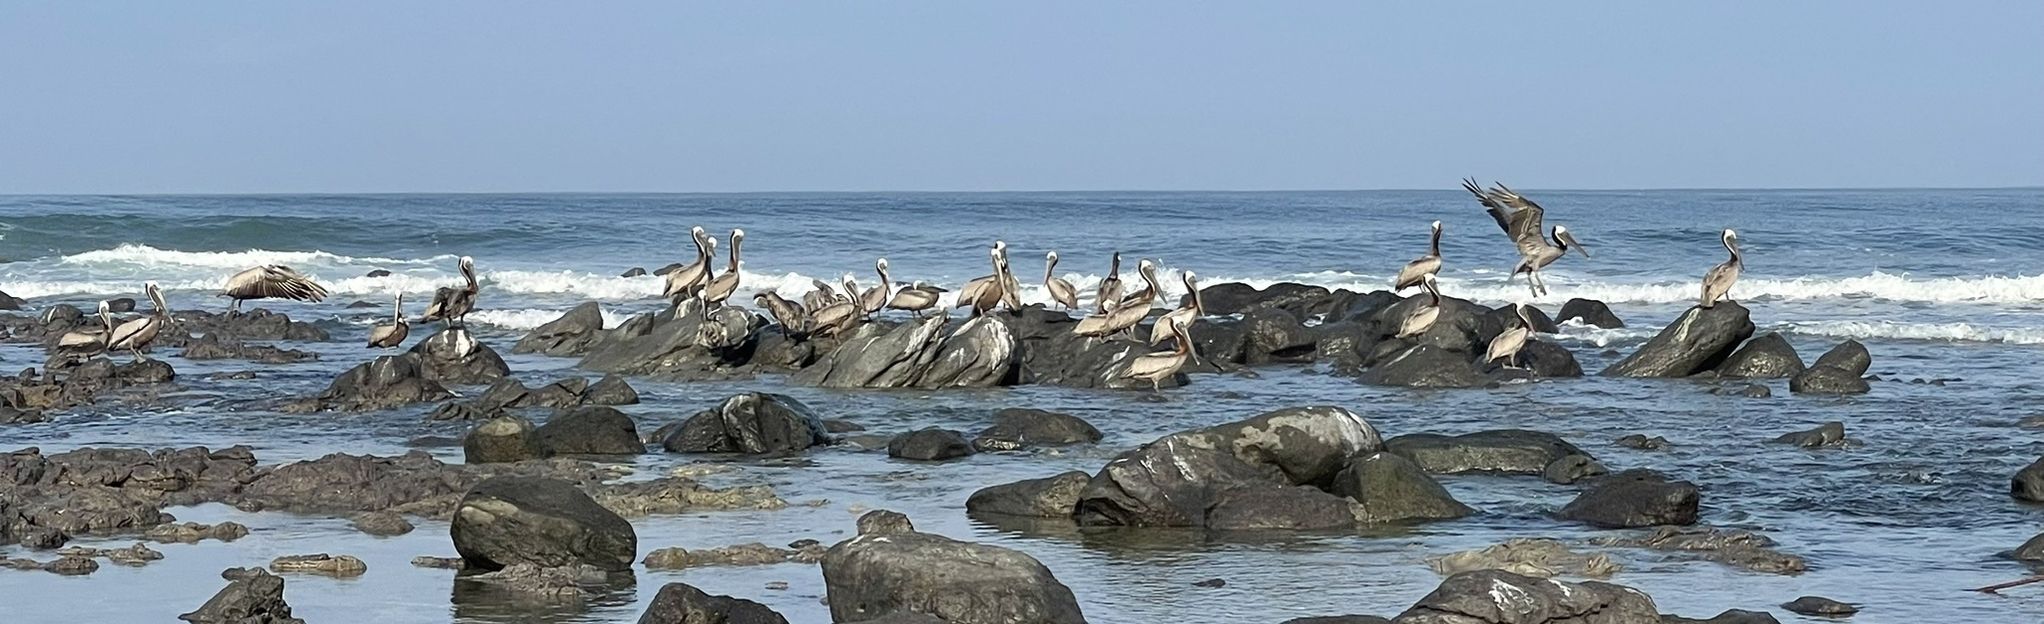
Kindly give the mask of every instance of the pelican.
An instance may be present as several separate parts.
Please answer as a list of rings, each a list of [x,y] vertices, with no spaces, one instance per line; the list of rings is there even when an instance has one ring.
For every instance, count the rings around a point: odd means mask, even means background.
[[[394,348],[400,346],[407,337],[409,332],[409,324],[403,313],[402,292],[395,294],[392,324],[375,326],[370,333],[367,348]]]
[[[738,289],[740,278],[741,246],[744,236],[743,229],[733,229],[730,235],[731,245],[729,250],[727,267],[724,272],[709,280],[699,295],[705,302],[704,313],[707,314],[709,304],[713,303],[721,306]]]
[[[1737,247],[1737,233],[1731,229],[1725,229],[1721,235],[1721,242],[1731,255],[1728,260],[1715,266],[1708,271],[1702,282],[1702,293],[1700,307],[1711,308],[1720,297],[1730,300],[1726,295],[1739,277],[1743,267],[1742,255]]]
[[[1506,359],[1506,368],[1513,368],[1518,361],[1521,350],[1530,341],[1533,323],[1528,315],[1526,305],[1513,303],[1515,314],[1520,321],[1519,325],[1506,329],[1494,338],[1490,343],[1484,360],[1485,364],[1501,359]]]
[[[1173,351],[1147,354],[1135,358],[1121,371],[1120,376],[1125,379],[1149,380],[1152,384],[1154,391],[1160,391],[1161,380],[1174,376],[1192,357],[1191,339],[1187,332],[1188,323],[1182,324],[1174,324],[1171,330],[1178,343]]]
[[[942,288],[932,286],[922,281],[917,281],[912,286],[898,290],[886,304],[887,309],[903,310],[912,312],[919,319],[923,311],[936,306],[941,294],[948,291]]]
[[[971,307],[973,317],[981,316],[992,310],[1003,301],[1004,280],[1002,278],[1004,259],[1004,245],[997,242],[996,246],[990,250],[990,258],[995,271],[992,276],[973,281],[961,290],[956,307]]]
[[[1187,288],[1189,302],[1160,317],[1152,326],[1150,344],[1155,345],[1172,336],[1176,325],[1185,324],[1189,325],[1194,319],[1205,316],[1203,298],[1199,293],[1194,272],[1183,272],[1182,280]]]
[[[1087,317],[1075,325],[1073,334],[1092,337],[1102,337],[1134,327],[1147,317],[1158,290],[1155,276],[1156,266],[1152,261],[1145,259],[1139,262],[1138,273],[1149,287],[1123,300],[1106,313]]]
[[[114,327],[109,303],[103,299],[98,305],[99,326],[85,328],[69,331],[60,336],[54,350],[61,352],[72,352],[87,356],[106,350],[107,338],[113,333]]]
[[[859,317],[857,305],[850,301],[838,301],[813,312],[809,316],[810,333],[821,335],[836,335],[849,328]]]
[[[1059,257],[1056,251],[1051,251],[1046,254],[1047,264],[1044,279],[1045,287],[1052,299],[1067,310],[1076,310],[1078,306],[1076,288],[1068,281],[1054,276],[1054,271],[1058,262]]]
[[[1121,252],[1115,251],[1112,257],[1110,271],[1101,281],[1096,292],[1096,313],[1106,314],[1122,298],[1123,284],[1120,274]]]
[[[150,315],[126,321],[113,328],[107,339],[107,350],[128,349],[134,356],[136,362],[144,360],[141,349],[148,346],[159,334],[170,318],[169,312],[158,287],[154,282],[145,283],[145,290],[154,307]]]
[[[863,314],[869,316],[877,313],[884,309],[891,296],[890,287],[889,264],[884,257],[877,260],[875,268],[880,278],[880,284],[874,288],[865,290],[861,296],[860,308]]]
[[[841,282],[844,290],[849,296],[850,301],[853,305],[856,313],[863,317],[869,315],[873,312],[865,307],[866,300],[861,293],[854,276],[848,273],[841,277]]]
[[[1421,288],[1431,297],[1429,302],[1416,307],[1408,311],[1401,323],[1399,331],[1395,334],[1394,338],[1405,338],[1417,336],[1424,333],[1431,328],[1440,316],[1441,308],[1441,301],[1436,278],[1430,274],[1422,276]]]
[[[672,300],[680,297],[691,296],[698,292],[710,278],[713,271],[712,263],[714,255],[715,241],[708,236],[704,228],[696,226],[691,229],[691,237],[695,245],[697,254],[694,262],[670,272],[665,276],[666,282],[662,296]]]
[[[999,250],[1000,260],[998,271],[1001,281],[1001,302],[1011,311],[1018,311],[1021,307],[1019,282],[1012,272],[1006,245],[1002,245]]]
[[[287,266],[272,264],[246,269],[229,277],[219,296],[232,299],[229,311],[230,316],[238,312],[240,303],[245,300],[277,298],[309,302],[320,302],[329,294],[325,288]]]
[[[806,311],[812,314],[840,300],[834,288],[828,283],[818,279],[812,279],[813,290],[803,295],[802,302]]]
[[[1408,263],[1403,267],[1394,281],[1394,292],[1420,285],[1421,275],[1437,274],[1442,265],[1440,250],[1440,243],[1443,231],[1442,222],[1437,220],[1431,223],[1431,241],[1428,253]]]
[[[466,283],[461,288],[443,287],[436,289],[434,298],[426,309],[422,318],[422,322],[443,321],[450,326],[457,325],[465,325],[465,316],[474,309],[476,296],[481,288],[475,274],[473,258],[467,256],[461,256],[458,261],[458,268]]]
[[[1569,232],[1565,226],[1555,225],[1551,230],[1553,239],[1552,243],[1543,235],[1542,226],[1544,210],[1537,204],[1498,183],[1488,190],[1483,189],[1471,179],[1464,179],[1464,187],[1475,195],[1493,218],[1514,242],[1522,258],[1508,278],[1527,273],[1529,285],[1536,297],[1548,292],[1543,280],[1539,275],[1539,270],[1558,260],[1573,248],[1587,258],[1591,255]]]
[[[753,297],[755,304],[769,313],[781,327],[782,336],[788,336],[792,332],[806,332],[806,315],[802,307],[793,302],[779,296],[776,292],[769,290],[756,293]]]
[[[968,307],[969,303],[965,298],[968,294],[975,294],[988,285],[998,284],[1002,283],[1001,272],[997,266],[994,272],[988,276],[977,277],[967,281],[961,288],[961,298],[952,307]],[[1001,240],[995,240],[992,252],[998,262],[1004,259],[1006,254],[1006,243]]]

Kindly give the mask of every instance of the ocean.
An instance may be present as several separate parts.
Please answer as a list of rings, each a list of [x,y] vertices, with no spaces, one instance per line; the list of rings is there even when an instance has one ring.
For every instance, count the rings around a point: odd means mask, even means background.
[[[1339,404],[1365,415],[1386,435],[1523,427],[1561,434],[1614,468],[1651,467],[1700,484],[1706,523],[1762,531],[1811,563],[1807,574],[1773,577],[1649,551],[1612,551],[1624,569],[1610,580],[1646,590],[1666,611],[1702,618],[1725,608],[1766,609],[1808,593],[1863,604],[1862,621],[2044,621],[2044,592],[2017,590],[1996,598],[1963,591],[2030,573],[1997,555],[2044,529],[2044,511],[2008,497],[2008,476],[2044,453],[2044,431],[2016,426],[2044,409],[2044,189],[1523,191],[1578,237],[1592,257],[1571,255],[1543,272],[1552,292],[1541,298],[1508,276],[1517,253],[1467,192],[1456,191],[102,196],[0,196],[0,291],[28,300],[28,309],[134,296],[153,280],[175,309],[226,309],[214,292],[228,274],[261,263],[289,264],[332,290],[326,303],[250,302],[329,329],[335,341],[307,346],[321,361],[276,366],[171,358],[182,388],[168,408],[86,407],[31,425],[0,425],[0,450],[251,444],[265,464],[344,452],[402,453],[417,435],[460,435],[461,424],[423,421],[428,406],[364,414],[289,415],[247,409],[236,397],[314,394],[342,370],[373,357],[359,343],[401,291],[416,316],[437,287],[457,283],[456,257],[473,256],[484,288],[470,323],[528,385],[578,373],[572,359],[508,354],[517,337],[583,301],[599,301],[609,324],[662,307],[660,277],[619,275],[694,259],[689,227],[746,231],[740,293],[770,288],[794,299],[816,279],[874,284],[874,259],[887,257],[895,279],[952,286],[988,272],[986,246],[1006,240],[1028,302],[1042,302],[1043,253],[1059,252],[1058,273],[1089,293],[1119,250],[1129,280],[1139,257],[1198,274],[1201,284],[1298,282],[1361,291],[1384,289],[1402,264],[1426,251],[1428,221],[1444,221],[1442,292],[1487,304],[1532,303],[1552,313],[1567,298],[1602,299],[1628,324],[1620,330],[1568,325],[1553,337],[1593,372],[1622,357],[1695,302],[1702,273],[1725,258],[1717,233],[1737,229],[1747,264],[1730,296],[1751,308],[1760,332],[1781,331],[1808,361],[1847,337],[1864,342],[1874,357],[1872,393],[1848,397],[1795,396],[1776,380],[1771,399],[1719,396],[1697,381],[1583,378],[1463,391],[1367,387],[1314,366],[1263,367],[1257,376],[1198,376],[1157,403],[1142,393],[1039,387],[944,391],[838,391],[789,386],[777,377],[694,384],[633,379],[645,402],[625,409],[648,431],[742,391],[788,392],[824,413],[888,433],[935,425],[976,431],[996,407],[1039,407],[1083,416],[1108,434],[1099,446],[1048,454],[992,454],[941,464],[912,464],[845,449],[816,449],[802,463],[749,463],[715,481],[772,484],[794,508],[637,519],[641,550],[846,537],[857,509],[896,508],[925,530],[1022,549],[1044,561],[1076,593],[1091,622],[1237,622],[1347,613],[1394,615],[1439,583],[1422,558],[1528,536],[1580,541],[1603,534],[1550,517],[1575,491],[1524,477],[1446,476],[1444,486],[1482,513],[1467,519],[1351,535],[1241,538],[1183,535],[1136,541],[994,527],[965,518],[962,500],[976,488],[1070,470],[1096,471],[1109,457],[1162,435],[1294,405]],[[218,569],[310,552],[352,553],[371,565],[354,581],[292,576],[287,597],[307,620],[415,622],[632,621],[664,581],[765,602],[797,622],[827,621],[819,572],[810,564],[640,572],[636,593],[543,611],[450,601],[451,574],[408,566],[411,556],[453,554],[442,522],[398,538],[368,538],[338,519],[244,512],[216,505],[170,510],[182,520],[234,519],[256,529],[241,542],[160,546],[168,558],[139,569],[114,566],[84,578],[0,571],[0,591],[21,621],[161,621],[198,606],[219,587]],[[1811,451],[1764,444],[1775,435],[1838,419],[1857,446]],[[43,362],[35,345],[1,344],[0,363],[16,370]],[[1653,452],[1611,445],[1627,432],[1666,436],[1674,447]],[[693,458],[651,453],[633,467],[658,475]],[[207,380],[208,372],[260,370],[259,380]],[[1225,588],[1192,588],[1191,582],[1219,577]],[[91,538],[79,543],[124,545],[133,539]],[[455,462],[460,449],[432,449]]]

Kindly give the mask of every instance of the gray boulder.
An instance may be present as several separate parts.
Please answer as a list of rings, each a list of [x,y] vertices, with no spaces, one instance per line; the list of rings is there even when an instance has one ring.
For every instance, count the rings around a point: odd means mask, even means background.
[[[1296,485],[1253,485],[1220,490],[1207,510],[1203,526],[1216,530],[1321,530],[1352,527],[1357,520],[1350,508],[1350,501],[1313,487]]]
[[[456,508],[450,529],[454,546],[469,567],[494,571],[514,564],[525,563],[547,568],[581,564],[612,571],[630,570],[636,559],[636,534],[628,521],[596,502],[569,482],[551,478],[502,476],[483,480],[466,493]]]
[[[1075,416],[1042,410],[1021,408],[1006,408],[995,412],[993,425],[979,432],[972,441],[973,447],[981,451],[999,451],[1044,446],[1061,446],[1099,442],[1103,436],[1097,428]]]
[[[425,378],[445,384],[480,384],[508,376],[511,370],[495,350],[472,337],[465,328],[456,327],[441,330],[416,343],[407,353],[419,357]]]
[[[1227,494],[1233,500],[1245,500],[1248,495],[1229,492],[1238,488],[1275,488],[1294,485],[1324,486],[1332,481],[1353,455],[1381,450],[1382,442],[1374,427],[1353,412],[1335,407],[1285,408],[1237,422],[1172,434],[1116,457],[1096,474],[1082,493],[1074,515],[1081,525],[1132,526],[1207,526]]]
[[[1608,329],[1622,328],[1626,325],[1617,317],[1603,301],[1575,298],[1564,303],[1559,310],[1556,318],[1558,322],[1565,322],[1576,319],[1585,325]]]
[[[757,342],[757,329],[766,322],[742,307],[722,307],[706,314],[695,304],[686,304],[673,311],[634,317],[616,328],[603,331],[585,350],[579,367],[600,372],[684,380],[726,379],[750,375],[746,366]]]
[[[1480,373],[1469,351],[1457,351],[1431,344],[1420,344],[1393,355],[1363,372],[1357,379],[1365,384],[1425,388],[1470,388],[1487,386],[1491,381]]]
[[[718,595],[710,595],[686,583],[674,582],[663,586],[638,620],[638,624],[788,624],[785,618],[764,605],[753,601]]]
[[[1086,621],[1071,591],[1034,557],[1002,547],[971,543],[911,530],[907,531],[863,534],[835,545],[822,557],[821,564],[832,620],[842,622],[865,621],[902,612],[927,614],[950,624],[1081,624]]]
[[[1599,479],[1591,487],[1562,509],[1558,515],[1564,519],[1580,521],[1601,528],[1631,528],[1664,525],[1691,525],[1697,522],[1700,492],[1695,485],[1686,481],[1670,481],[1658,473],[1648,470],[1634,469],[1612,474]]]
[[[179,615],[178,619],[196,624],[304,624],[304,620],[293,617],[291,608],[283,599],[284,579],[259,568],[229,568],[220,575],[230,583],[196,611]]]
[[[1863,377],[1871,365],[1871,356],[1865,347],[1855,340],[1847,340],[1819,357],[1811,367],[1792,377],[1789,384],[1791,392],[1802,394],[1862,394],[1871,390],[1870,386]]]
[[[1726,301],[1709,308],[1692,307],[1631,355],[1600,372],[1604,376],[1647,377],[1686,377],[1710,370],[1722,363],[1740,344],[1753,334],[1755,328],[1750,319],[1749,311],[1738,303]]]
[[[790,378],[795,383],[832,388],[901,388],[989,387],[1013,384],[1020,356],[1016,336],[1003,321],[991,316],[968,319],[947,335],[948,317],[932,316],[888,328],[871,324],[854,330],[834,351]]]
[[[895,458],[922,461],[938,461],[968,456],[974,453],[973,448],[958,431],[932,427],[901,434],[892,439],[887,445],[888,455]]]
[[[1392,620],[1396,624],[1660,624],[1660,616],[1652,599],[1636,589],[1594,581],[1575,583],[1530,577],[1499,570],[1480,570],[1456,574],[1445,580],[1432,592]]]
[[[1475,512],[1455,499],[1443,487],[1418,466],[1402,456],[1385,452],[1378,452],[1351,458],[1347,467],[1335,477],[1332,491],[1355,500],[1354,514],[1359,521],[1376,523],[1459,518]]]
[[[1845,443],[1845,427],[1843,423],[1838,421],[1830,421],[1810,430],[1790,433],[1775,438],[1773,442],[1793,445],[1805,448],[1840,446]]]
[[[727,453],[764,454],[800,451],[827,441],[821,420],[802,403],[782,394],[748,393],[731,397],[718,406],[691,416],[662,441],[668,451],[690,453]]]
[[[327,410],[358,411],[382,410],[404,405],[441,400],[452,397],[451,393],[428,375],[423,359],[416,354],[407,353],[403,355],[383,356],[349,369],[331,383],[326,390],[307,400],[287,406],[289,411],[305,412]]]
[[[637,432],[635,424],[631,417],[614,408],[605,406],[588,406],[556,414],[536,430],[539,440],[551,452],[557,454],[596,454],[627,455],[645,453],[645,447]]]
[[[558,357],[569,357],[582,355],[598,339],[604,323],[599,304],[593,300],[578,305],[559,318],[535,328],[513,346],[512,352],[516,354],[533,353]]]
[[[1661,624],[1780,624],[1776,618],[1767,612],[1760,612],[1735,609],[1728,609],[1708,619],[1696,619],[1667,614],[1662,615]]]
[[[1587,452],[1553,434],[1527,430],[1508,429],[1483,431],[1453,436],[1425,433],[1401,435],[1385,441],[1385,450],[1408,458],[1429,474],[1452,474],[1468,472],[1491,472],[1521,474],[1540,474],[1555,461],[1571,455],[1591,456]]]
[[[541,439],[535,426],[529,421],[521,417],[507,415],[486,420],[475,426],[463,440],[464,460],[467,464],[508,463],[548,457],[551,453]]]
[[[1799,356],[1791,344],[1777,332],[1770,332],[1752,339],[1736,350],[1714,370],[1720,377],[1756,378],[1790,378],[1804,371],[1805,367]]]
[[[2037,502],[2044,502],[2044,458],[2041,458],[2016,472],[2011,481],[2011,495],[2018,500]]]
[[[1025,480],[987,487],[974,492],[966,502],[967,513],[974,515],[987,514],[1041,518],[1072,518],[1081,494],[1091,477],[1084,472],[1072,471],[1050,477]]]

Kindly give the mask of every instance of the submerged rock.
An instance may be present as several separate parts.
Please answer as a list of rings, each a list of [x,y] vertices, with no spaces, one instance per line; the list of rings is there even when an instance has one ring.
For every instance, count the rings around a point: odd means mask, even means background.
[[[1007,408],[995,412],[993,425],[979,432],[972,441],[972,446],[979,451],[1013,450],[1032,447],[1098,443],[1104,435],[1089,423],[1075,416],[1042,410],[1021,408]]]
[[[1827,598],[1814,596],[1803,596],[1781,606],[1786,610],[1803,615],[1820,616],[1848,616],[1856,613],[1860,610],[1856,606]]]
[[[304,624],[303,620],[292,617],[291,607],[284,600],[284,579],[257,568],[230,568],[221,574],[230,583],[195,611],[180,615],[178,619],[197,624]]]
[[[1778,332],[1770,332],[1754,338],[1740,347],[1715,368],[1715,374],[1724,377],[1753,378],[1790,378],[1804,371],[1805,367],[1795,349]]]
[[[1460,518],[1475,511],[1456,500],[1418,466],[1402,456],[1384,452],[1376,452],[1351,458],[1347,467],[1335,476],[1331,491],[1355,500],[1353,512],[1357,520],[1370,523]]]
[[[968,456],[974,453],[973,447],[956,431],[932,427],[906,433],[896,436],[887,445],[888,455],[895,458],[924,461],[938,461]]]
[[[631,417],[614,408],[605,406],[589,406],[557,414],[535,430],[539,442],[550,452],[556,454],[589,454],[630,455],[644,453],[646,449],[637,432],[635,424]]]
[[[555,479],[524,477],[495,477],[479,483],[462,498],[451,526],[452,542],[470,567],[493,570],[521,562],[549,568],[584,564],[605,570],[629,570],[636,558],[636,536],[631,524],[569,483]]]
[[[1587,452],[1553,434],[1529,430],[1501,429],[1451,436],[1427,433],[1401,435],[1385,441],[1385,450],[1408,458],[1427,472],[1435,474],[1452,474],[1470,472],[1492,472],[1522,474],[1539,474],[1555,461],[1571,455],[1590,456]]]
[[[1563,508],[1558,515],[1565,519],[1581,521],[1601,528],[1624,528],[1663,525],[1687,525],[1696,523],[1701,492],[1688,481],[1670,481],[1654,471],[1634,469],[1608,475],[1596,481],[1593,486]]]
[[[1573,583],[1531,577],[1498,570],[1481,570],[1456,574],[1443,581],[1437,588],[1392,621],[1403,624],[1659,624],[1660,616],[1652,599],[1636,589],[1593,581]]]
[[[393,536],[406,534],[414,530],[414,526],[401,515],[386,511],[379,511],[357,515],[350,524],[359,531],[368,534],[378,536]]]
[[[663,586],[638,620],[638,624],[787,624],[787,619],[758,602],[719,595],[711,595],[685,583],[673,582]]]
[[[1005,548],[960,541],[910,530],[903,531],[867,532],[831,547],[821,561],[833,621],[865,621],[900,612],[922,613],[952,624],[1003,624],[1021,622],[1049,624],[1078,624],[1086,622],[1072,592],[1033,556]]]
[[[1660,624],[1780,624],[1778,620],[1769,613],[1734,609],[1728,609],[1708,619],[1695,619],[1666,614],[1662,615]]]
[[[691,416],[661,442],[668,451],[688,453],[730,453],[763,454],[799,451],[827,442],[821,420],[802,403],[786,395],[749,393],[730,397],[718,406]]]
[[[1752,335],[1755,329],[1747,309],[1736,302],[1726,301],[1709,308],[1692,307],[1631,355],[1600,372],[1604,376],[1647,377],[1686,377],[1713,369],[1724,361],[1740,343]]]
[[[1871,356],[1865,347],[1855,340],[1847,340],[1821,356],[1810,368],[1792,377],[1789,385],[1791,392],[1802,394],[1860,394],[1868,392],[1871,388],[1863,376],[1871,365]]]
[[[332,410],[351,411],[368,411],[388,409],[404,405],[443,400],[454,395],[428,376],[424,360],[418,355],[408,353],[394,356],[380,356],[369,362],[353,367],[334,380],[322,393],[285,407],[288,412],[308,412]]]
[[[268,569],[277,573],[297,572],[319,574],[336,577],[350,577],[359,576],[367,571],[367,565],[354,556],[320,553],[308,555],[293,555],[274,558]]]
[[[1787,444],[1807,448],[1843,446],[1846,441],[1844,423],[1837,421],[1829,421],[1809,430],[1789,433],[1775,438],[1772,442]]]
[[[1091,478],[1085,472],[1072,471],[1050,477],[1024,480],[980,489],[969,497],[966,503],[967,514],[989,514],[1045,518],[1071,518],[1081,494]]]
[[[707,566],[738,566],[767,565],[793,561],[814,562],[822,556],[823,548],[812,543],[802,550],[771,547],[761,543],[750,543],[715,548],[692,550],[680,548],[665,548],[654,550],[646,556],[643,562],[647,569],[678,569]]]
[[[599,304],[593,300],[579,304],[559,318],[539,326],[518,341],[511,350],[515,354],[535,353],[548,356],[563,357],[581,356],[598,339],[604,323]]]
[[[1346,465],[1349,457],[1378,451],[1383,445],[1375,428],[1351,411],[1333,407],[1284,408],[1239,422],[1172,434],[1121,455],[1104,466],[1083,491],[1074,516],[1081,525],[1152,526],[1209,526],[1217,517],[1225,517],[1234,525],[1244,521],[1239,514],[1255,507],[1246,505],[1231,509],[1225,503],[1242,504],[1259,496],[1284,497],[1291,506],[1271,510],[1305,514],[1294,518],[1272,517],[1267,524],[1313,524],[1325,500],[1302,492],[1260,494],[1230,493],[1237,488],[1276,490],[1287,486],[1328,484]]]
[[[1707,560],[1755,572],[1788,575],[1798,574],[1807,570],[1807,563],[1802,557],[1777,551],[1773,540],[1757,533],[1709,527],[1680,527],[1664,526],[1644,535],[1597,538],[1595,542],[1602,545],[1641,548],[1671,552],[1690,553]]]
[[[1564,575],[1605,578],[1619,571],[1621,567],[1604,554],[1585,554],[1572,551],[1560,541],[1551,539],[1512,539],[1482,549],[1457,552],[1427,559],[1428,564],[1437,574],[1450,575],[1482,570],[1499,570],[1535,578],[1551,578]]]

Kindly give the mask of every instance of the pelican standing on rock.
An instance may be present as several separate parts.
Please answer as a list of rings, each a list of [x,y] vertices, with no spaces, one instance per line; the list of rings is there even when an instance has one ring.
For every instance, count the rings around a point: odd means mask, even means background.
[[[1148,286],[1145,290],[1136,293],[1116,304],[1109,312],[1081,319],[1074,327],[1073,334],[1092,337],[1103,337],[1132,328],[1148,316],[1158,290],[1155,273],[1156,265],[1147,258],[1139,262],[1138,273]]]
[[[245,300],[268,299],[287,299],[308,302],[320,302],[329,294],[325,288],[287,266],[273,264],[249,268],[229,277],[219,296],[232,299],[229,311],[230,316],[239,312],[239,304]]]
[[[876,314],[885,308],[891,296],[890,287],[889,264],[884,257],[878,259],[875,267],[880,279],[879,285],[862,293],[860,306],[863,314],[869,316]]]
[[[1059,257],[1056,251],[1051,251],[1046,254],[1047,264],[1044,279],[1045,287],[1053,301],[1064,307],[1068,311],[1077,309],[1078,305],[1076,288],[1068,281],[1054,276]]]
[[[443,321],[449,326],[460,325],[465,326],[465,316],[473,310],[480,286],[475,274],[474,261],[470,256],[461,256],[458,261],[458,268],[464,279],[464,285],[459,288],[449,287],[441,287],[436,290],[434,298],[426,309],[422,318],[422,322]]]
[[[109,336],[113,333],[114,328],[109,301],[101,300],[97,307],[97,317],[101,324],[97,326],[69,331],[60,336],[54,351],[62,353],[70,353],[88,357],[105,350]]]
[[[394,348],[400,346],[408,336],[409,330],[409,324],[403,312],[403,296],[401,292],[395,295],[392,324],[375,326],[370,333],[367,348]]]
[[[1188,302],[1158,318],[1152,327],[1149,343],[1153,345],[1161,343],[1165,339],[1173,336],[1177,325],[1189,325],[1195,318],[1205,317],[1205,308],[1196,281],[1196,275],[1188,270],[1182,274],[1182,280],[1187,289]]]
[[[1109,273],[1101,280],[1096,292],[1096,313],[1103,314],[1108,313],[1117,302],[1121,299],[1124,285],[1120,275],[1121,253],[1117,251],[1113,253]]]
[[[969,298],[976,295],[991,286],[998,287],[1005,284],[1000,265],[1005,262],[1006,254],[1006,243],[1001,240],[995,240],[991,253],[995,259],[995,271],[988,276],[977,277],[967,281],[960,289],[960,298],[954,303],[953,308],[970,306]]]
[[[780,296],[776,292],[769,290],[756,293],[753,298],[755,304],[768,312],[781,328],[782,335],[786,336],[796,332],[806,332],[806,316],[801,306]]]
[[[1527,273],[1529,285],[1536,297],[1547,294],[1547,288],[1538,271],[1564,256],[1572,248],[1587,258],[1591,255],[1570,233],[1565,226],[1553,225],[1551,244],[1542,229],[1544,209],[1501,184],[1496,184],[1486,191],[1471,179],[1464,179],[1464,188],[1470,191],[1515,244],[1522,258],[1508,278]]]
[[[917,281],[912,286],[898,290],[884,306],[888,309],[909,311],[918,318],[922,317],[922,312],[936,306],[942,293],[949,292],[943,288],[932,286],[922,281]]]
[[[1394,292],[1420,285],[1421,275],[1430,275],[1437,274],[1442,265],[1440,246],[1443,230],[1442,222],[1437,220],[1431,223],[1431,241],[1428,253],[1408,263],[1403,267],[1394,281]]]
[[[712,266],[715,243],[701,226],[696,226],[691,229],[691,236],[697,252],[695,261],[665,274],[666,284],[662,295],[668,299],[677,301],[682,297],[692,296],[707,283],[713,270]]]
[[[1121,378],[1151,381],[1154,391],[1161,391],[1161,381],[1177,374],[1193,357],[1192,347],[1186,324],[1173,324],[1172,331],[1178,343],[1172,351],[1147,354],[1134,358],[1120,374]]]
[[[1505,367],[1510,368],[1517,368],[1518,357],[1523,348],[1530,340],[1533,329],[1533,323],[1528,314],[1526,305],[1514,303],[1513,307],[1520,324],[1505,330],[1496,336],[1489,344],[1484,361],[1485,364],[1502,359],[1506,360]]]
[[[170,318],[169,312],[158,287],[154,282],[145,283],[145,290],[154,307],[150,315],[127,321],[114,328],[108,336],[107,345],[108,350],[127,349],[134,355],[135,361],[139,362],[145,359],[140,350],[151,343],[168,323]]]
[[[1704,308],[1712,308],[1717,300],[1722,297],[1729,301],[1728,292],[1738,279],[1743,267],[1742,255],[1737,246],[1737,233],[1731,229],[1724,229],[1721,235],[1721,242],[1730,254],[1729,259],[1709,270],[1703,280],[1700,306]]]
[[[700,297],[704,300],[704,315],[708,313],[709,304],[723,305],[737,290],[740,280],[741,247],[745,232],[741,229],[733,229],[730,235],[731,245],[729,250],[727,267],[724,272],[709,280],[702,290]]]
[[[987,278],[975,280],[960,291],[957,307],[971,307],[973,317],[983,316],[999,305],[1004,299],[1005,282],[1003,275],[1005,267],[1004,245],[997,241],[997,245],[989,253],[995,273]]]
[[[1399,331],[1395,334],[1394,338],[1407,338],[1417,336],[1424,333],[1434,325],[1441,313],[1441,301],[1436,278],[1429,273],[1422,278],[1421,287],[1430,297],[1429,301],[1410,310],[1402,320]]]
[[[818,279],[812,279],[813,290],[802,295],[802,304],[806,311],[812,314],[839,301],[835,288],[826,282]]]

